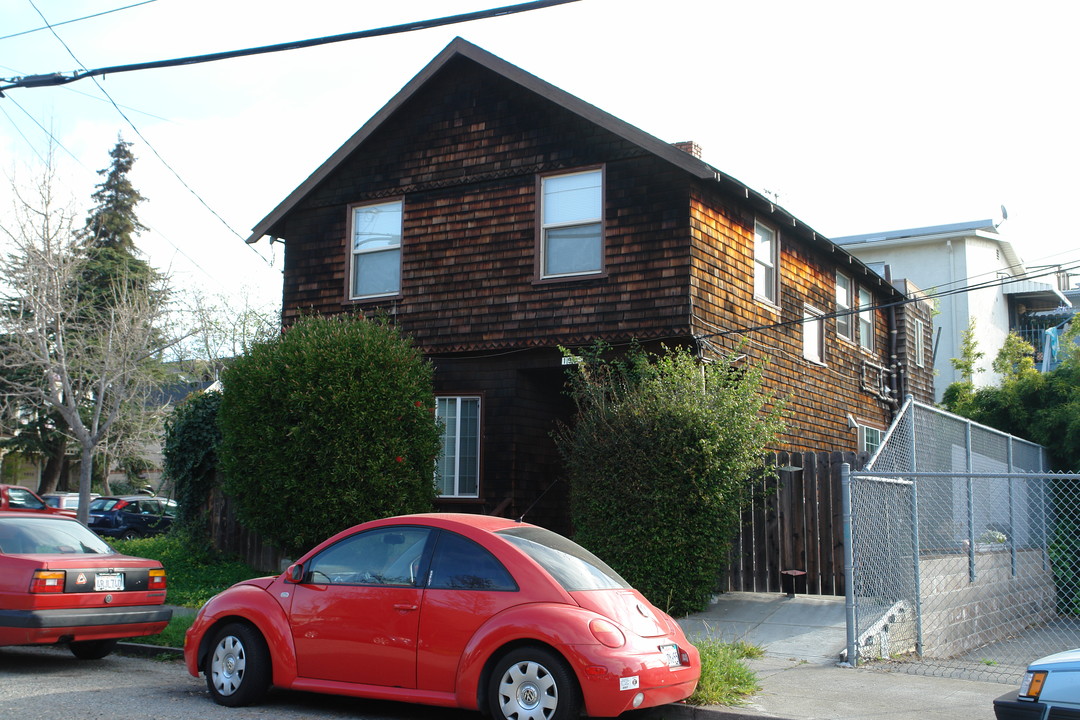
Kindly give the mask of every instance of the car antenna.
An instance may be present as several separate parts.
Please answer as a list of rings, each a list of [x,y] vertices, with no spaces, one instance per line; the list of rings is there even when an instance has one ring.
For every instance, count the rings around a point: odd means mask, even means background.
[[[530,505],[517,519],[517,523],[522,523],[525,517],[535,506],[560,480],[560,478],[558,478],[550,484]]]

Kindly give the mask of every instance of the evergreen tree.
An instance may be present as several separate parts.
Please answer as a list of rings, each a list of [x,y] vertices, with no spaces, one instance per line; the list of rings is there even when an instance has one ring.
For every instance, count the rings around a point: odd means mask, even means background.
[[[97,172],[106,179],[97,185],[92,197],[96,204],[87,219],[84,234],[88,248],[105,248],[120,251],[134,257],[137,251],[134,242],[135,236],[148,229],[139,222],[136,212],[137,205],[146,199],[133,186],[128,176],[136,159],[130,148],[133,144],[119,139],[109,154],[112,160],[109,167]]]

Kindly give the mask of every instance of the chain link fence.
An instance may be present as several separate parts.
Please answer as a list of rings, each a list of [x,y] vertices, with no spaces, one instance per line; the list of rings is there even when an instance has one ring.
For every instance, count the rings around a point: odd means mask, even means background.
[[[1044,448],[909,399],[865,471],[844,473],[845,534],[849,534],[847,561],[848,655],[854,662],[886,661],[911,672],[1016,683],[1031,660],[1055,652],[1080,647],[1080,475],[1047,472]]]

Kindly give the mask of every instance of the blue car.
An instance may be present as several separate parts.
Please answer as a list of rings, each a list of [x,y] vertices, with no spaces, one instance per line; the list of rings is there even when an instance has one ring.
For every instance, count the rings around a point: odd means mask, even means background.
[[[154,496],[140,495],[131,496],[107,496],[95,498],[89,505],[89,528],[101,536],[125,539],[132,539],[164,533],[170,528],[177,514],[177,503],[173,500]]]
[[[1038,659],[1030,664],[1019,689],[994,700],[994,709],[997,720],[1060,720],[1080,718],[1080,649],[1074,649]]]

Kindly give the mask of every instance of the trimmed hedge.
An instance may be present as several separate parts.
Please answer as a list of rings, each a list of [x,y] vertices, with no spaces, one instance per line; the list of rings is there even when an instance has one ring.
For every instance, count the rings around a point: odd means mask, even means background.
[[[334,533],[359,522],[391,515],[431,510],[435,496],[434,461],[440,449],[440,432],[435,416],[431,366],[394,326],[357,315],[303,318],[278,338],[254,346],[246,355],[234,361],[222,374],[224,389],[219,418],[222,440],[219,452],[225,492],[236,500],[238,515],[245,525],[287,552],[300,553]]]

